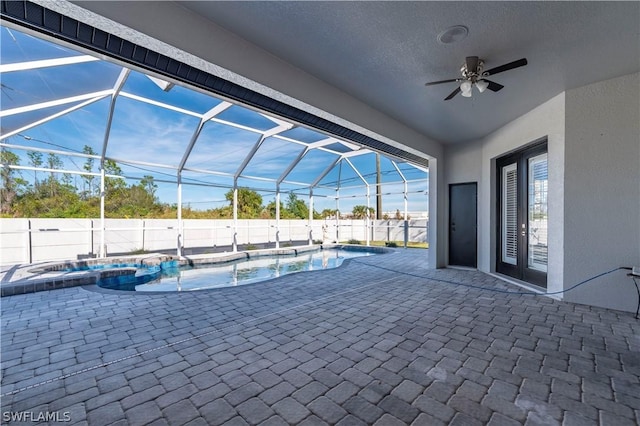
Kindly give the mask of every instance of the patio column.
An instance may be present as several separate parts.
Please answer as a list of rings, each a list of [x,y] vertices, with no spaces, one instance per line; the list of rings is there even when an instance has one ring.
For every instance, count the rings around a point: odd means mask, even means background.
[[[277,250],[280,246],[280,188],[277,184],[276,191],[276,232],[275,247]]]
[[[101,231],[99,253],[99,257],[103,258],[106,257],[105,236],[105,173],[104,164],[102,164],[100,171],[100,223]]]
[[[31,220],[27,220],[27,236],[26,249],[27,253],[26,254],[26,258],[29,264],[33,263],[33,258],[32,235],[32,227]],[[91,237],[91,254],[93,251],[93,240]],[[91,219],[91,228],[93,228],[93,222]],[[91,236],[93,232],[93,229],[90,230]]]
[[[232,205],[233,213],[233,234],[232,251],[237,252],[237,244],[238,212],[238,197],[237,180],[234,179],[233,194],[233,207]]]
[[[309,194],[309,206],[308,225],[309,229],[308,231],[309,245],[313,245],[313,233],[312,229],[313,223],[313,213],[314,209],[313,200],[314,202],[313,195],[313,191],[314,190],[310,189]]]
[[[403,175],[404,185],[403,193],[404,199],[404,248],[407,248],[408,244],[409,229],[408,228],[408,212],[407,183],[406,178],[405,180]]]
[[[177,219],[178,223],[177,240],[177,256],[182,256],[183,240],[183,231],[182,208],[182,185],[181,174],[182,173],[178,172],[177,179]]]
[[[340,239],[340,220],[339,199],[339,189],[336,189],[336,243],[339,243]]]
[[[404,248],[407,248],[408,242],[408,203],[407,194],[408,190],[407,183],[407,179],[399,168],[395,161],[392,161],[392,163],[399,176],[402,178],[403,184],[404,209]]]
[[[370,233],[371,235],[370,228],[370,187],[367,183],[366,190],[367,204],[365,228],[366,236],[366,245],[369,246],[371,241],[370,240]]]

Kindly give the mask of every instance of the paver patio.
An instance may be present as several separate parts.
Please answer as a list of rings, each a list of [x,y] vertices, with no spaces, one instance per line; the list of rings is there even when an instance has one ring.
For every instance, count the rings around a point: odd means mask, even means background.
[[[144,294],[100,291],[77,287],[2,298],[2,422],[12,413],[53,413],[70,418],[68,424],[193,425],[230,424],[451,425],[554,425],[633,425],[640,424],[640,323],[632,314],[555,301],[546,297],[500,293],[467,285],[503,290],[521,290],[478,271],[428,270],[425,250],[399,250],[395,253],[354,259],[333,270],[294,274],[268,282],[232,288],[186,293]]]

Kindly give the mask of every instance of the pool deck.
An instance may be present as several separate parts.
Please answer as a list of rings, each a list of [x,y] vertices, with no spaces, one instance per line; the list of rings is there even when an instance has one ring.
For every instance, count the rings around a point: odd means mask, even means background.
[[[562,302],[545,297],[495,292],[521,289],[477,271],[427,269],[427,250],[399,249],[392,253],[347,260],[339,269],[292,274],[264,283],[199,292],[144,294],[99,290],[95,286],[71,287],[1,298],[2,352],[1,391],[2,423],[29,424],[7,421],[8,416],[36,419],[47,415],[70,421],[66,424],[169,425],[261,424],[418,425],[640,425],[640,323],[633,314]]]

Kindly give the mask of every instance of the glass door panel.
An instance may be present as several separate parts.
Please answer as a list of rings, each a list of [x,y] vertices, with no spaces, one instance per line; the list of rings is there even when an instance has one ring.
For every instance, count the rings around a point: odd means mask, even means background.
[[[517,163],[512,163],[502,168],[503,189],[502,192],[502,215],[503,219],[502,226],[502,262],[514,265],[517,264],[518,227],[517,212],[518,214],[517,203],[517,189],[518,185],[517,168]]]
[[[547,241],[548,218],[547,207],[548,180],[547,153],[545,153],[528,159],[528,165],[529,174],[528,179],[528,267],[543,272],[547,271],[548,248]]]
[[[547,144],[545,140],[496,160],[498,212],[496,271],[503,274],[544,287],[546,287],[548,248],[547,232],[548,226],[548,210],[547,203],[548,185]]]

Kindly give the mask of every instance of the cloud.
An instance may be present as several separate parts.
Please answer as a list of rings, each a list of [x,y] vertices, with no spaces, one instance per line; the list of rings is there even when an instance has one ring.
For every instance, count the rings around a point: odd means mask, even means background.
[[[107,156],[124,159],[133,159],[162,164],[177,166],[181,159],[195,130],[199,120],[194,117],[124,98],[118,98],[107,150]]]

